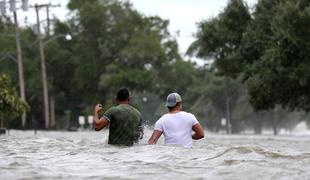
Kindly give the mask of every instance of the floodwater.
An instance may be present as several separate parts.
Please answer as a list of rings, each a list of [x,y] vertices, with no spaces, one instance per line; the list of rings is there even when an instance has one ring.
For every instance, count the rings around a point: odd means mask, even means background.
[[[187,148],[163,145],[163,136],[157,145],[146,145],[147,140],[150,136],[152,130],[147,130],[144,138],[139,144],[132,147],[120,147],[107,144],[108,131],[94,132],[90,131],[74,132],[39,131],[35,136],[33,131],[10,131],[9,135],[0,135],[0,179],[180,179],[260,179],[310,179],[310,136],[276,136],[235,135],[231,136],[206,133],[204,140],[194,141],[193,148]]]

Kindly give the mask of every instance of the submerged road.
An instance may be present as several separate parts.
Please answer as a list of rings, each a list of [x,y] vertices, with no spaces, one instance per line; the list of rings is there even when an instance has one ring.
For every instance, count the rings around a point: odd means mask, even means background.
[[[0,179],[123,179],[230,179],[310,179],[310,136],[284,136],[226,135],[217,135],[206,133],[205,138],[193,143],[193,148],[188,149],[183,147],[163,145],[163,136],[157,145],[146,145],[147,140],[150,136],[152,130],[146,130],[145,138],[138,144],[132,147],[124,147],[112,146],[107,144],[108,131],[96,132],[74,132],[38,131],[38,135],[34,135],[33,131],[15,131],[11,130],[9,135],[0,135]]]

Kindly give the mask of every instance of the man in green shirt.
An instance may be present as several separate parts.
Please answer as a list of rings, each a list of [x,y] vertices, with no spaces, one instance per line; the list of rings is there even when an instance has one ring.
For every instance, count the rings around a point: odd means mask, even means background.
[[[143,137],[143,130],[141,114],[140,112],[129,104],[130,98],[129,91],[126,89],[120,89],[117,94],[116,101],[117,105],[110,108],[99,118],[99,112],[103,109],[101,104],[96,105],[95,109],[94,114],[93,126],[96,131],[98,131],[109,125],[109,133],[108,144],[120,145],[131,146],[135,143],[137,143],[139,138],[142,139]]]

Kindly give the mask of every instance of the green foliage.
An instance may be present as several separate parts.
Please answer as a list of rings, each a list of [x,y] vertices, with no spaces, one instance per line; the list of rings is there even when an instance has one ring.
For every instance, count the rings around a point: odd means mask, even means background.
[[[208,114],[212,120],[209,125],[212,125],[218,131],[220,127],[220,120],[223,118],[229,118],[232,124],[233,132],[238,132],[240,129],[238,120],[235,120],[233,116],[227,117],[227,111],[233,112],[237,105],[238,100],[242,94],[242,87],[239,80],[234,80],[227,77],[230,77],[237,78],[244,68],[242,63],[240,63],[240,55],[239,51],[243,35],[247,28],[247,26],[251,19],[247,5],[241,0],[231,0],[223,11],[216,17],[199,23],[198,29],[198,33],[196,34],[197,40],[192,44],[188,50],[188,53],[192,55],[209,60],[214,60],[214,66],[215,70],[211,74],[212,77],[207,80],[201,79],[207,83],[204,96],[209,99],[208,107],[210,111]],[[226,76],[226,78],[213,76],[214,74]],[[229,111],[227,106],[231,107]]]
[[[242,40],[243,34],[246,30],[247,26],[251,19],[250,14],[246,5],[242,0],[231,0],[223,11],[217,17],[204,21],[200,22],[198,28],[198,32],[196,35],[197,40],[191,45],[188,51],[189,54],[195,55],[201,58],[212,60],[215,60],[215,66],[218,70],[218,74],[230,76],[235,78],[241,71],[242,73],[243,66],[240,62],[240,56],[238,51]]]
[[[14,118],[21,115],[24,111],[26,111],[28,107],[27,103],[19,98],[16,91],[12,85],[12,84],[8,76],[4,74],[0,74],[0,118],[8,117],[10,118]]]
[[[251,15],[242,1],[238,0],[231,0],[227,6],[221,14],[215,18],[201,23],[197,35],[198,40],[193,44],[189,52],[194,53],[201,57],[214,59],[219,74],[236,78],[241,75],[249,93],[250,102],[255,109],[272,109],[278,104],[283,106],[284,108],[310,110],[309,81],[309,42],[310,35],[309,26],[310,18],[309,13],[310,5],[309,1],[302,0],[294,1],[270,1],[266,0],[258,1],[254,11]]]
[[[230,113],[233,132],[238,132],[248,127],[255,127],[258,134],[264,125],[271,127],[277,126],[284,127],[289,118],[301,116],[297,114],[289,114],[276,104],[281,104],[285,106],[303,108],[308,107],[309,73],[309,24],[309,3],[305,0],[299,0],[295,3],[288,1],[271,1],[265,0],[259,1],[252,14],[243,0],[230,0],[226,8],[216,17],[199,23],[199,30],[197,34],[197,40],[193,43],[188,52],[201,58],[215,61],[215,65],[210,70],[203,67],[198,67],[189,61],[185,61],[179,53],[178,44],[168,31],[169,22],[156,16],[145,16],[136,11],[128,1],[106,0],[71,0],[68,5],[73,16],[63,22],[56,20],[53,25],[53,34],[44,37],[44,44],[48,84],[50,99],[55,99],[55,109],[57,126],[64,128],[68,122],[74,125],[78,115],[92,113],[94,104],[103,103],[106,108],[112,105],[114,96],[117,90],[122,87],[126,87],[130,89],[133,95],[132,103],[141,110],[148,124],[152,125],[166,110],[163,104],[168,93],[177,92],[182,95],[184,110],[194,113],[202,124],[215,131],[223,130],[220,121],[223,117],[227,118],[228,104]],[[27,101],[32,108],[27,117],[28,126],[30,118],[39,119],[39,126],[43,125],[43,101],[40,65],[37,38],[31,28],[21,28],[21,36]],[[17,64],[8,57],[16,57],[15,38],[10,36],[0,36],[1,59],[0,72],[7,74],[11,77],[13,84],[18,84]],[[8,18],[1,18],[0,23],[0,34],[12,34],[14,27]],[[257,109],[266,109],[276,107],[273,111],[257,112],[250,106],[249,102]],[[63,37],[67,34],[71,34],[73,40],[68,41]]]
[[[277,104],[293,109],[300,109],[308,111],[310,108],[308,91],[310,86],[309,81],[309,53],[310,43],[309,39],[310,35],[309,26],[310,15],[309,13],[310,3],[302,0],[294,2],[290,1],[274,1],[273,3],[265,1],[260,1],[257,6],[257,10],[254,14],[254,18],[249,28],[249,33],[244,39],[246,48],[242,54],[245,58],[250,57],[247,66],[246,74],[245,78],[247,81],[251,102],[255,108],[262,109],[273,108]],[[253,49],[247,53],[246,49]]]
[[[245,92],[240,85],[236,86],[242,89],[235,99],[235,104],[232,104],[232,121],[237,118],[240,126],[252,124],[256,128],[254,132],[260,132],[263,124],[273,127],[275,134],[277,133],[277,126],[284,127],[289,121],[294,122],[301,114],[296,112],[294,115],[288,113],[287,108],[291,111],[296,110],[302,110],[309,111],[310,103],[309,88],[310,90],[309,75],[310,70],[309,61],[310,33],[309,29],[310,18],[309,14],[310,2],[305,0],[289,1],[291,0],[277,0],[273,1],[265,0],[258,1],[252,13],[243,1],[239,0],[230,0],[226,8],[218,16],[199,23],[199,29],[196,35],[197,39],[189,48],[188,53],[209,60],[214,60],[214,70],[217,75],[234,78],[238,81],[241,79],[246,88]],[[224,105],[221,98],[228,98],[223,95],[232,95],[232,92],[222,92],[220,84],[215,80],[224,81],[219,78],[214,76],[214,81],[209,82],[206,91],[216,93],[210,96],[217,100],[210,99],[210,102],[218,102],[218,105],[215,104],[211,106],[214,112],[222,109],[222,114]],[[266,110],[271,109],[270,111],[258,112],[256,110]],[[251,109],[248,103],[254,108]],[[234,87],[229,84],[229,88]]]
[[[104,93],[121,86],[133,88],[133,90],[141,91],[146,90],[152,90],[154,85],[159,80],[158,75],[158,70],[169,64],[171,52],[178,54],[177,50],[171,48],[178,48],[169,45],[174,40],[169,40],[169,34],[167,28],[169,22],[163,20],[158,17],[144,17],[132,8],[131,4],[127,2],[111,1],[71,1],[68,6],[71,10],[77,10],[77,16],[71,19],[69,25],[71,33],[76,34],[72,50],[72,54],[76,68],[74,73],[76,84],[78,89],[87,89],[89,93]],[[100,95],[92,97],[88,102],[94,102]]]
[[[178,51],[178,46],[175,39],[171,38],[168,29],[169,22],[158,17],[147,17],[142,15],[132,8],[131,4],[127,2],[113,1],[71,1],[67,6],[77,14],[66,22],[56,22],[54,30],[55,34],[46,39],[69,33],[72,35],[72,40],[67,42],[59,38],[49,43],[45,48],[46,54],[50,94],[55,97],[55,102],[61,103],[56,106],[56,112],[60,112],[66,108],[75,109],[74,113],[87,112],[95,104],[99,102],[103,103],[110,102],[117,90],[122,87],[128,87],[132,92],[142,93],[146,92],[155,93],[162,97],[166,96],[170,91],[179,91],[186,92],[189,83],[193,82],[195,78],[195,70],[193,64],[184,61],[181,57]],[[181,74],[184,81],[179,81]]]

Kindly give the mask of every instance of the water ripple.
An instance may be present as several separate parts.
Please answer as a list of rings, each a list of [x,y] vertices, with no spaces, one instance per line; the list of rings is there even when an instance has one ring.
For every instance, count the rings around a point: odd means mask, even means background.
[[[113,146],[106,144],[107,130],[102,133],[94,132],[80,132],[76,133],[62,132],[39,132],[36,136],[28,131],[11,131],[10,136],[0,136],[0,179],[7,179],[159,179],[213,179],[258,179],[288,179],[307,179],[310,175],[310,142],[306,138],[262,136],[232,136],[210,135],[199,141],[194,141],[194,148],[184,148],[177,146],[165,146],[162,137],[157,145],[146,145],[147,139],[143,139],[141,143],[132,147]],[[151,131],[146,131],[146,138],[150,136]]]

